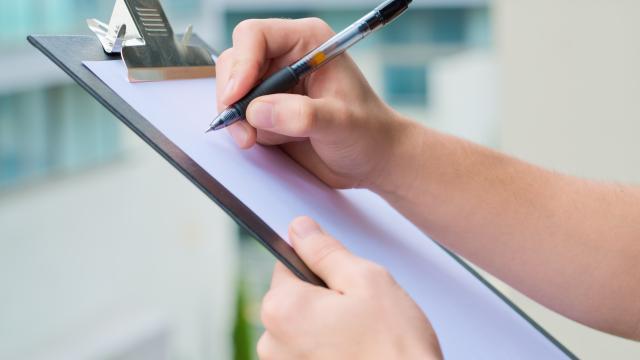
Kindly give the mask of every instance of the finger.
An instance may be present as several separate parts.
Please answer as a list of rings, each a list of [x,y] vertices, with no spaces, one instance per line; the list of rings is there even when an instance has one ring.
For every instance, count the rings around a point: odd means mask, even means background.
[[[291,137],[265,130],[257,130],[257,143],[269,146],[286,144],[292,142],[298,142],[306,140],[305,138],[301,138]]]
[[[296,338],[287,340],[276,337],[271,332],[267,331],[262,334],[262,335],[257,343],[256,350],[259,360],[295,360],[305,358],[303,355],[296,350]]]
[[[228,105],[222,100],[220,95],[222,94],[228,80],[230,64],[233,57],[233,49],[228,49],[221,54],[216,64],[217,78],[216,84],[217,98],[217,107],[218,111],[223,111]],[[256,130],[246,122],[237,122],[229,127],[227,130],[240,148],[245,149],[252,147],[256,142],[257,137]]]
[[[275,286],[272,286],[264,296],[261,303],[260,316],[261,321],[265,328],[275,336],[280,338],[283,337],[293,336],[304,327],[309,316],[313,315],[313,302],[320,301],[326,296],[335,296],[334,292],[330,290],[312,285],[296,278],[288,278],[284,282],[277,280]]]
[[[232,137],[238,146],[243,149],[247,149],[252,147],[256,142],[257,138],[256,129],[251,126],[251,125],[244,121],[240,121],[233,124],[227,128]]]
[[[306,293],[315,294],[315,296],[319,296],[324,293],[329,294],[328,290],[325,288],[315,286],[300,279],[290,270],[285,265],[280,262],[277,262],[272,273],[271,290],[277,289],[279,294],[287,294],[287,297],[296,296],[301,296]]]
[[[331,36],[331,29],[324,23],[316,19],[287,20],[283,19],[253,19],[243,21],[235,28],[232,36],[234,52],[229,78],[222,99],[229,104],[238,100],[250,90],[264,73],[271,59],[280,57],[286,54],[291,56],[290,62],[307,52]]]
[[[247,121],[255,128],[291,137],[306,138],[311,136],[321,139],[333,136],[349,123],[345,120],[350,116],[344,106],[335,101],[327,99],[313,99],[307,96],[291,94],[275,94],[258,98],[251,103],[247,110]]]
[[[262,334],[262,335],[257,343],[256,348],[257,355],[260,360],[268,360],[277,359],[279,354],[279,342],[267,331]]]
[[[216,62],[216,91],[217,109],[220,113],[230,105],[226,103],[222,100],[224,92],[229,77],[232,63],[233,59],[233,48],[225,50],[221,53]]]
[[[353,271],[363,264],[364,260],[352,254],[338,241],[324,232],[317,223],[308,217],[301,217],[294,220],[290,226],[289,233],[295,251],[312,271],[326,282],[330,289],[336,290],[344,293],[353,284],[353,274],[359,273],[359,271]]]
[[[294,275],[289,269],[280,262],[277,262],[274,268],[272,276],[271,287],[272,289],[276,287],[292,283],[296,283],[302,281]]]

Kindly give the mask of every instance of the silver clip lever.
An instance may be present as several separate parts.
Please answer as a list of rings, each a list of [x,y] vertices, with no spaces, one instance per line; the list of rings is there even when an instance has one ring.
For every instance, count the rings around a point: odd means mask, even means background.
[[[117,0],[108,26],[95,18],[87,20],[88,26],[97,36],[105,52],[112,54],[120,53],[127,67],[129,80],[133,82],[199,78],[215,76],[215,64],[209,51],[202,47],[189,45],[192,34],[192,26],[189,26],[181,41],[177,39],[162,7],[158,0]]]

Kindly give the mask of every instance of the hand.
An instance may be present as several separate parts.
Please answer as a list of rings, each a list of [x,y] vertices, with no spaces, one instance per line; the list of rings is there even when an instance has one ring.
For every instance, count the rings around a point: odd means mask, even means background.
[[[271,288],[263,300],[261,316],[266,330],[258,343],[257,352],[262,360],[279,359],[438,359],[442,357],[437,338],[429,322],[418,306],[382,267],[349,253],[339,242],[323,232],[315,222],[308,218],[298,218],[291,224],[289,235],[295,250],[310,268],[327,283],[329,289],[318,287],[300,280],[278,262],[274,271]]]
[[[256,142],[267,145],[279,145],[292,157],[330,186],[341,188],[365,187],[374,189],[385,178],[398,144],[406,144],[415,132],[410,130],[407,121],[403,120],[379,99],[349,56],[344,54],[305,79],[289,94],[279,94],[262,97],[253,101],[247,111],[248,122],[239,122],[228,129],[240,147],[250,149]],[[247,20],[237,26],[233,34],[233,47],[222,54],[217,63],[218,110],[221,110],[240,99],[264,77],[294,62],[331,37],[333,33],[327,24],[318,19],[285,20],[279,19]]]

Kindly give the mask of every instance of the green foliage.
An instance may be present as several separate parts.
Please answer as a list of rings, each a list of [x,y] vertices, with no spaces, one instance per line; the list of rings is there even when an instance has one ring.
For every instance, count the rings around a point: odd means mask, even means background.
[[[252,360],[253,347],[252,338],[252,326],[246,314],[248,302],[246,289],[243,282],[241,280],[238,289],[236,304],[236,310],[235,323],[233,333],[234,355],[234,360]]]

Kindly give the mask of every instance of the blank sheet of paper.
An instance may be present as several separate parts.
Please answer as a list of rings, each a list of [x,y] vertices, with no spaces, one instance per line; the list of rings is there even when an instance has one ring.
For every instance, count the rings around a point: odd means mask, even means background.
[[[375,194],[365,190],[337,191],[329,188],[304,170],[276,148],[257,147],[247,151],[239,150],[225,131],[204,135],[204,130],[217,113],[215,107],[215,79],[205,79],[134,84],[127,82],[124,65],[119,61],[84,62],[89,69],[160,131],[277,232],[283,239],[287,239],[287,227],[290,221],[299,215],[309,215],[356,254],[385,266],[427,314],[437,332],[446,359],[550,359],[567,357],[563,352],[418,229]]]

